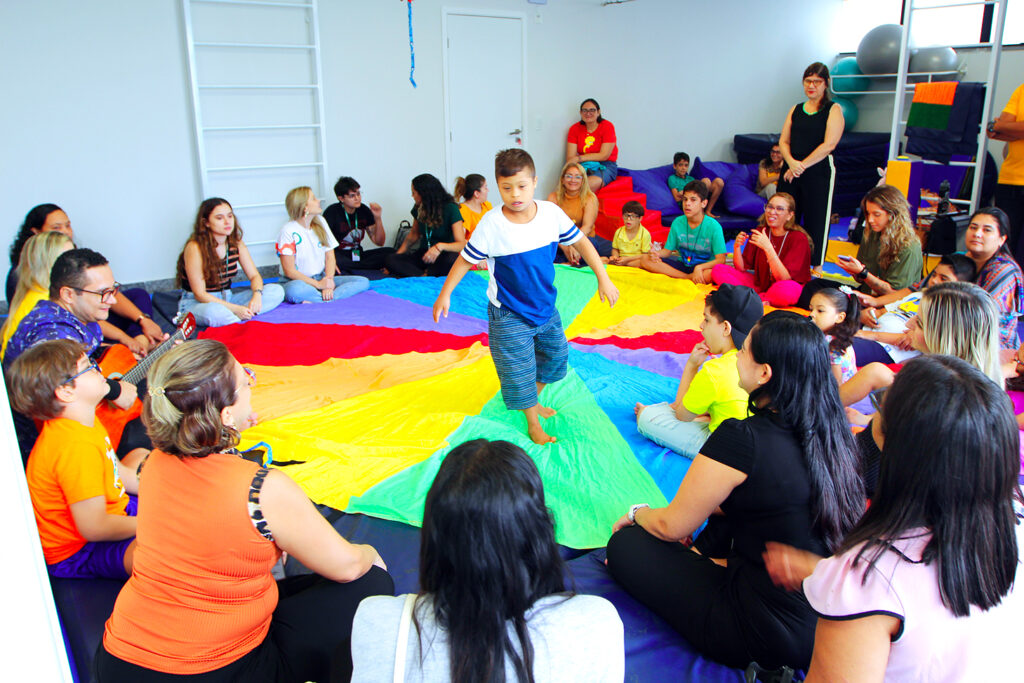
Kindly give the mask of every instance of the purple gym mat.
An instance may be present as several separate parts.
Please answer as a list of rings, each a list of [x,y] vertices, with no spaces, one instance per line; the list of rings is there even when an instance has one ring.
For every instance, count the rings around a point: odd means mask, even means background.
[[[308,323],[382,326],[427,331],[437,331],[462,336],[473,336],[487,331],[487,321],[452,312],[441,327],[434,323],[431,309],[405,300],[370,291],[366,291],[351,297],[336,301],[308,304],[283,304],[266,314],[258,317],[259,321],[271,323]]]

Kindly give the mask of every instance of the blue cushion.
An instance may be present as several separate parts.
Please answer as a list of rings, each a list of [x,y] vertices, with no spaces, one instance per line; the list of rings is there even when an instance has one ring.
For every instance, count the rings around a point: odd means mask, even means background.
[[[704,161],[697,157],[694,162],[690,172],[693,177],[697,179],[710,178],[708,179],[720,178],[725,179],[741,166],[741,164],[722,161]]]
[[[762,214],[765,202],[764,198],[753,191],[757,180],[757,163],[747,165],[741,165],[725,179],[721,198],[728,212],[756,218]]]
[[[668,177],[674,172],[672,164],[641,170],[633,170],[619,169],[632,178],[634,191],[646,195],[647,199],[645,208],[650,211],[660,211],[663,216],[676,216],[682,213],[678,204],[673,200],[671,192],[667,184]]]

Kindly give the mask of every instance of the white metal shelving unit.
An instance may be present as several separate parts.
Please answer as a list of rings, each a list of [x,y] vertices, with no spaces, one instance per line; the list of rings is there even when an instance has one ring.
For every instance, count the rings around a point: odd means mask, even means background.
[[[203,197],[222,196],[230,201],[246,232],[246,243],[264,256],[256,261],[268,263],[272,245],[286,217],[283,202],[285,193],[294,186],[310,185],[321,198],[328,186],[326,163],[327,154],[317,0],[182,0],[199,172]]]

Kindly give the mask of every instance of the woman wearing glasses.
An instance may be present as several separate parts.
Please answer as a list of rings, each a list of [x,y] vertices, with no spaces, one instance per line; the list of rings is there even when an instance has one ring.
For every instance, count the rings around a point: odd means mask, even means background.
[[[842,137],[845,124],[841,108],[829,99],[828,92],[830,78],[828,67],[816,61],[805,69],[803,83],[806,101],[792,107],[786,117],[779,141],[779,147],[783,158],[782,175],[777,185],[777,191],[792,194],[796,203],[796,220],[807,229],[813,243],[812,264],[818,267],[823,263],[827,244],[832,194],[835,172],[831,154]]]
[[[547,200],[557,204],[577,226],[582,233],[590,239],[601,256],[610,256],[611,242],[595,235],[595,223],[600,203],[587,181],[587,172],[580,162],[568,162],[563,166],[557,189],[548,195]],[[571,245],[560,247],[562,256],[558,257],[556,261],[565,261],[577,266],[581,259],[580,253]]]
[[[361,599],[372,595],[393,594],[393,583],[377,551],[372,546],[351,544],[335,532],[296,483],[280,470],[271,470],[237,456],[239,433],[251,424],[253,373],[240,365],[221,342],[200,339],[176,346],[152,366],[143,417],[155,448],[141,469],[137,542],[133,574],[119,594],[94,665],[98,681],[169,681],[192,675],[204,681],[328,681],[334,660],[344,668],[353,616]],[[275,581],[270,570],[285,551],[317,573]]]
[[[595,192],[617,177],[617,163],[618,152],[616,135],[614,125],[602,117],[599,104],[593,99],[586,99],[580,106],[580,120],[570,127],[567,138],[566,163],[580,163],[586,170],[587,179],[590,189]]]
[[[712,280],[716,285],[726,284],[743,285],[755,289],[770,305],[781,308],[794,305],[799,298],[803,286],[810,278],[811,242],[806,232],[795,222],[795,199],[787,193],[775,193],[768,201],[755,229],[751,233],[741,232],[734,242],[733,265],[717,264],[712,269]]]

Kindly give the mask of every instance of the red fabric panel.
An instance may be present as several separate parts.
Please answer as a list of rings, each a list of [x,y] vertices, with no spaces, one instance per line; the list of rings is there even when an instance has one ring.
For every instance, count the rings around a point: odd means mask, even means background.
[[[313,365],[321,363],[330,358],[350,358],[414,352],[428,352],[467,348],[475,342],[487,343],[487,335],[462,336],[436,332],[371,326],[297,323],[279,324],[251,321],[245,323],[207,329],[199,334],[200,338],[217,340],[226,344],[239,362],[266,365]]]
[[[642,349],[646,348],[677,353],[689,353],[697,343],[701,342],[703,338],[701,333],[695,329],[675,332],[664,332],[633,338],[626,338],[613,336],[597,339],[578,337],[571,340],[576,343],[588,345],[598,345],[609,344],[628,349]]]

